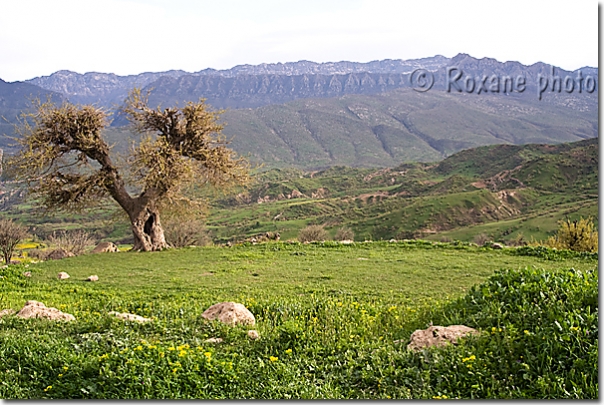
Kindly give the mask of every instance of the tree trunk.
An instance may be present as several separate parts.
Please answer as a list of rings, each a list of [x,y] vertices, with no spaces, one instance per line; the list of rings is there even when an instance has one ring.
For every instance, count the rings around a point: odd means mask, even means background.
[[[130,215],[131,224],[134,238],[134,244],[132,250],[139,251],[157,251],[169,247],[165,240],[164,233],[160,220],[159,211],[154,208],[146,206],[136,207]]]

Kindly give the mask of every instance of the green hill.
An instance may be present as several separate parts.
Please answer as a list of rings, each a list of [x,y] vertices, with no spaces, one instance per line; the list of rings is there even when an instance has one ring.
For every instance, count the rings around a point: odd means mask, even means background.
[[[485,224],[493,225],[488,230],[489,237],[507,242],[523,235],[526,241],[532,236],[542,239],[557,228],[556,222],[566,216],[591,215],[597,219],[598,174],[598,138],[578,142],[556,145],[531,145],[519,146],[499,145],[477,148],[458,153],[437,164],[421,163],[400,165],[393,168],[380,169],[333,167],[326,170],[309,172],[274,169],[257,175],[257,184],[246,191],[214,202],[209,222],[219,240],[236,239],[268,231],[279,232],[286,238],[294,238],[299,230],[307,224],[325,224],[332,236],[339,227],[346,226],[355,230],[357,240],[423,237],[434,238],[448,238],[454,234],[457,239],[472,240],[480,231],[453,232],[460,229]],[[543,217],[540,226],[529,220],[537,217]],[[483,171],[478,170],[484,160]],[[519,223],[505,223],[513,219]]]
[[[295,238],[300,230],[308,224],[323,224],[332,236],[343,226],[354,230],[356,240],[403,238],[456,239],[471,241],[482,232],[492,239],[508,243],[546,238],[557,229],[557,221],[567,216],[574,218],[591,216],[598,219],[598,138],[578,142],[553,145],[494,145],[465,150],[436,163],[407,163],[388,168],[361,168],[337,166],[318,171],[306,171],[294,168],[258,171],[248,189],[239,189],[225,196],[202,192],[209,202],[208,228],[215,242],[236,241],[266,232],[279,232],[283,239]],[[58,229],[85,228],[109,240],[127,242],[131,238],[126,220],[118,221],[120,209],[111,204],[96,214],[40,216],[32,202],[13,204],[19,200],[7,200],[4,207],[6,214],[36,227],[36,233],[41,236]]]

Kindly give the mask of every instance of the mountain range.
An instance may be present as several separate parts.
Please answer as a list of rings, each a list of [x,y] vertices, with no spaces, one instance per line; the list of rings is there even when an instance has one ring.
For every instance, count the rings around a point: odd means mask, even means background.
[[[408,161],[429,161],[441,159],[460,150],[476,146],[502,143],[521,144],[533,142],[554,143],[574,141],[598,136],[598,89],[592,92],[545,91],[539,101],[538,86],[539,78],[566,77],[576,78],[579,73],[597,78],[598,69],[587,67],[571,72],[542,63],[526,66],[516,62],[499,62],[491,58],[476,59],[464,53],[451,58],[440,56],[411,60],[385,60],[362,63],[353,62],[317,63],[306,61],[273,64],[243,65],[224,70],[207,69],[192,73],[176,70],[127,76],[103,73],[80,74],[64,70],[23,82],[8,83],[0,81],[0,114],[7,119],[0,124],[0,134],[12,135],[12,124],[31,98],[48,98],[86,104],[93,103],[109,110],[121,103],[130,89],[136,86],[150,92],[150,105],[170,106],[204,98],[213,108],[224,109],[225,134],[232,139],[233,148],[257,163],[264,163],[270,167],[294,166],[302,168],[319,168],[342,164],[354,166],[386,166]],[[470,77],[477,81],[483,76],[523,76],[527,82],[525,92],[491,93],[446,91],[447,70],[450,66],[463,71],[464,78]],[[126,120],[114,113],[107,135],[118,148],[126,147],[132,136],[124,126]],[[412,90],[411,73],[416,69],[423,69],[435,78],[432,90],[421,93]],[[0,136],[0,147],[7,148],[8,138]]]

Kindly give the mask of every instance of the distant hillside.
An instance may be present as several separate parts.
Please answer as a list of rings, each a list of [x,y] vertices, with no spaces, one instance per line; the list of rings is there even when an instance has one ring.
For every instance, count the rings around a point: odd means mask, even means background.
[[[597,109],[582,111],[541,102],[528,97],[461,94],[438,91],[419,93],[407,88],[374,95],[349,95],[338,98],[297,100],[283,105],[273,105],[252,109],[227,110],[223,117],[226,123],[225,134],[232,138],[232,146],[241,153],[249,153],[251,158],[270,167],[293,166],[303,168],[317,168],[338,165],[373,167],[393,166],[402,162],[439,160],[461,150],[483,145],[570,142],[598,136]]]
[[[598,221],[598,171],[599,153],[598,138],[557,145],[532,144],[523,146],[495,145],[471,149],[456,154],[438,163],[414,163],[379,169],[335,167],[319,171],[303,171],[292,169],[275,169],[257,174],[255,185],[232,196],[215,201],[209,223],[219,241],[238,240],[265,232],[280,232],[283,238],[293,238],[306,224],[324,224],[332,235],[342,226],[350,227],[356,234],[356,240],[402,238],[453,238],[469,241],[482,232],[489,238],[509,243],[527,242],[532,237],[543,239],[557,230],[557,220],[591,216]]]
[[[211,204],[208,227],[216,242],[236,241],[266,232],[279,232],[283,240],[296,237],[300,229],[309,224],[323,224],[332,236],[343,226],[354,230],[356,240],[413,238],[474,240],[477,235],[484,234],[491,239],[514,244],[551,236],[558,227],[557,220],[591,216],[598,222],[598,179],[599,147],[597,137],[577,142],[560,144],[492,145],[462,151],[438,162],[407,163],[392,167],[367,168],[336,166],[323,170],[302,170],[290,167],[256,172],[247,188],[240,188],[227,195],[216,195],[205,189],[199,191]],[[13,184],[3,184],[0,188],[0,209],[4,215],[36,227],[37,235],[46,235],[57,229],[85,229],[111,241],[130,242],[131,236],[127,221],[115,221],[120,211],[116,204],[109,204],[100,212],[60,215],[54,217],[42,216],[30,200],[23,203],[21,190]]]
[[[20,82],[10,83],[4,81],[0,79],[0,148],[5,148],[13,143],[8,137],[14,135],[14,125],[18,122],[21,112],[30,110],[32,100],[38,99],[44,102],[49,99],[56,103],[60,103],[65,97],[61,94],[46,90],[34,85]]]
[[[228,108],[222,119],[226,124],[225,134],[232,138],[234,148],[254,161],[272,167],[324,168],[335,165],[371,167],[392,166],[405,162],[439,160],[461,150],[483,145],[569,142],[594,137],[598,134],[598,92],[546,92],[539,101],[536,86],[539,75],[575,76],[577,72],[568,72],[543,63],[526,66],[516,62],[499,62],[491,58],[476,59],[464,53],[450,59],[441,56],[407,61],[389,60],[360,63],[353,62],[319,63],[304,61],[281,64],[244,65],[221,71],[208,69],[192,74],[181,71],[174,71],[126,76],[96,73],[78,74],[66,71],[28,81],[61,92],[62,96],[77,102],[93,102],[103,106],[119,103],[132,86],[143,86],[150,91],[150,105],[169,106],[205,98],[212,108]],[[477,80],[485,75],[506,76],[524,75],[528,87],[525,92],[473,94],[443,91],[447,66],[455,66]],[[410,88],[410,71],[420,67],[432,72],[435,79],[434,88],[421,94]],[[123,125],[127,123],[123,117],[116,117],[107,133],[118,149],[125,149],[132,136]],[[22,104],[10,86],[26,86],[39,92],[44,91],[28,83],[7,83],[0,90],[0,96]],[[0,114],[13,121],[19,110],[0,106]],[[597,75],[597,68],[585,68],[583,75]],[[6,138],[0,138],[0,147],[6,147]]]

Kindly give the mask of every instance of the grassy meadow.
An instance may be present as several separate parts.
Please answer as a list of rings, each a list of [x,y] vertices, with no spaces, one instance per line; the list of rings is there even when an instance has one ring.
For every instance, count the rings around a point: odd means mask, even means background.
[[[465,243],[417,241],[346,243],[327,242],[306,244],[278,242],[178,249],[147,253],[125,252],[78,256],[61,260],[15,265],[0,270],[0,309],[20,309],[27,300],[36,300],[74,315],[77,321],[68,323],[5,316],[0,319],[0,397],[8,399],[25,398],[501,398],[597,398],[598,255],[529,247],[496,250]],[[466,324],[482,332],[456,346],[413,352],[406,349],[412,331],[430,325]],[[256,325],[231,327],[201,319],[201,313],[211,305],[223,301],[241,302],[256,316]],[[151,317],[154,321],[144,324],[122,321],[107,314],[111,310]],[[247,337],[247,329],[257,329],[261,338],[253,341]],[[72,278],[58,281],[57,272],[66,271]],[[221,344],[203,342],[212,336],[224,339]],[[83,281],[95,273],[100,281],[92,283]]]

